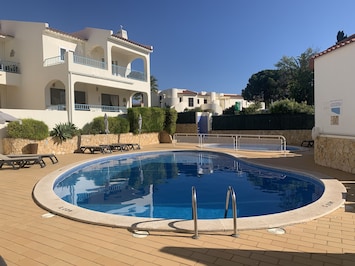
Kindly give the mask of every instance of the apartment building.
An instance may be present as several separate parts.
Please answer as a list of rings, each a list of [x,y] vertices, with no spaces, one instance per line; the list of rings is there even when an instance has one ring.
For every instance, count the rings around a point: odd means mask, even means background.
[[[314,66],[315,94],[315,126],[313,130],[313,136],[315,140],[315,162],[318,164],[342,170],[351,173],[355,173],[355,125],[354,121],[355,105],[352,103],[355,96],[355,88],[354,90],[355,78],[354,72],[355,66],[355,35],[352,35],[314,56],[313,61]]]
[[[153,50],[152,46],[143,45],[129,39],[127,31],[121,28],[116,34],[111,30],[92,28],[88,28],[72,33],[67,33],[50,27],[48,23],[0,20],[0,110],[19,118],[32,118],[44,121],[51,128],[57,123],[70,121],[79,127],[90,121],[95,117],[104,115],[115,116],[126,112],[128,107],[132,106],[133,96],[137,93],[143,95],[143,106],[150,106],[151,101],[150,84],[150,55]]]
[[[214,115],[221,115],[225,109],[235,106],[238,110],[242,110],[243,106],[245,108],[249,106],[250,102],[245,101],[241,95],[234,94],[230,94],[211,92],[195,92],[190,90],[184,89],[173,88],[161,91],[158,93],[159,101],[158,106],[163,107],[167,107],[174,108],[178,112],[183,112],[190,109],[194,109],[198,107],[204,110],[208,110]]]

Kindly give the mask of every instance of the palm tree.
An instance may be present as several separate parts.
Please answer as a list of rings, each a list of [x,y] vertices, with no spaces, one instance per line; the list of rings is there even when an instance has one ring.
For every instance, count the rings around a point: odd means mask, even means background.
[[[158,91],[158,85],[157,80],[152,74],[150,77],[150,82],[151,92],[153,92],[157,93]]]

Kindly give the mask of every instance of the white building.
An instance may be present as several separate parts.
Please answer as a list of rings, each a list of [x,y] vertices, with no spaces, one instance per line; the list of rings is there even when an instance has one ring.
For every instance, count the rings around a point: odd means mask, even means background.
[[[122,29],[116,33],[111,30],[92,28],[87,28],[74,33],[66,33],[52,28],[46,23],[0,20],[0,110],[19,118],[31,118],[44,121],[51,129],[58,123],[70,121],[80,128],[95,117],[102,116],[106,113],[111,117],[126,112],[126,108],[132,106],[132,98],[134,94],[139,93],[143,95],[143,106],[150,106],[151,101],[150,84],[150,55],[153,51],[153,47],[140,44],[128,39],[127,32]]]
[[[209,110],[215,115],[219,115],[223,113],[223,110],[237,105],[240,110],[249,106],[250,104],[249,102],[245,101],[241,95],[233,94],[228,94],[212,92],[199,92],[199,93],[185,89],[174,88],[161,91],[158,93],[159,101],[158,106],[163,107],[167,107],[174,108],[178,112],[183,112],[190,109],[194,109],[199,107],[203,110]]]
[[[315,159],[316,163],[349,172],[355,173],[355,121],[354,117],[355,111],[355,107],[353,100],[355,97],[355,34],[333,46],[314,56],[315,102],[315,127],[313,130],[313,136],[315,139]]]

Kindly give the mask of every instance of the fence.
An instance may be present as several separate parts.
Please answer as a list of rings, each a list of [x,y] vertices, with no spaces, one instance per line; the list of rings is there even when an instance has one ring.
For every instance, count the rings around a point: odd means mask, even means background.
[[[247,150],[270,151],[275,151],[286,152],[286,139],[281,135],[253,135],[231,134],[204,134],[182,133],[175,133],[173,138],[175,145],[182,144],[195,144],[202,148],[224,148],[236,150]]]

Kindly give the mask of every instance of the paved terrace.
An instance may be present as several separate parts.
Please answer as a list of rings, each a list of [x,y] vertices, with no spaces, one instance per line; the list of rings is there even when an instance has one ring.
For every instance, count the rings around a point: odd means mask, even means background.
[[[315,165],[313,161],[313,152],[309,149],[287,157],[266,153],[237,152],[243,157],[247,157],[254,162],[333,176],[342,182],[348,190],[346,205],[323,217],[304,223],[284,227],[287,233],[279,235],[270,233],[266,229],[258,230],[240,230],[238,238],[231,237],[229,232],[200,233],[200,239],[192,239],[190,234],[167,232],[151,232],[146,238],[136,238],[128,229],[114,228],[82,223],[58,216],[45,218],[46,211],[35,204],[32,198],[32,190],[37,181],[50,172],[71,163],[99,156],[108,156],[99,154],[80,154],[58,155],[59,163],[54,165],[48,162],[45,168],[34,165],[27,169],[13,170],[9,168],[0,169],[0,266],[11,265],[142,265],[263,265],[355,265],[355,175]],[[170,144],[143,147],[143,151],[173,148]]]

